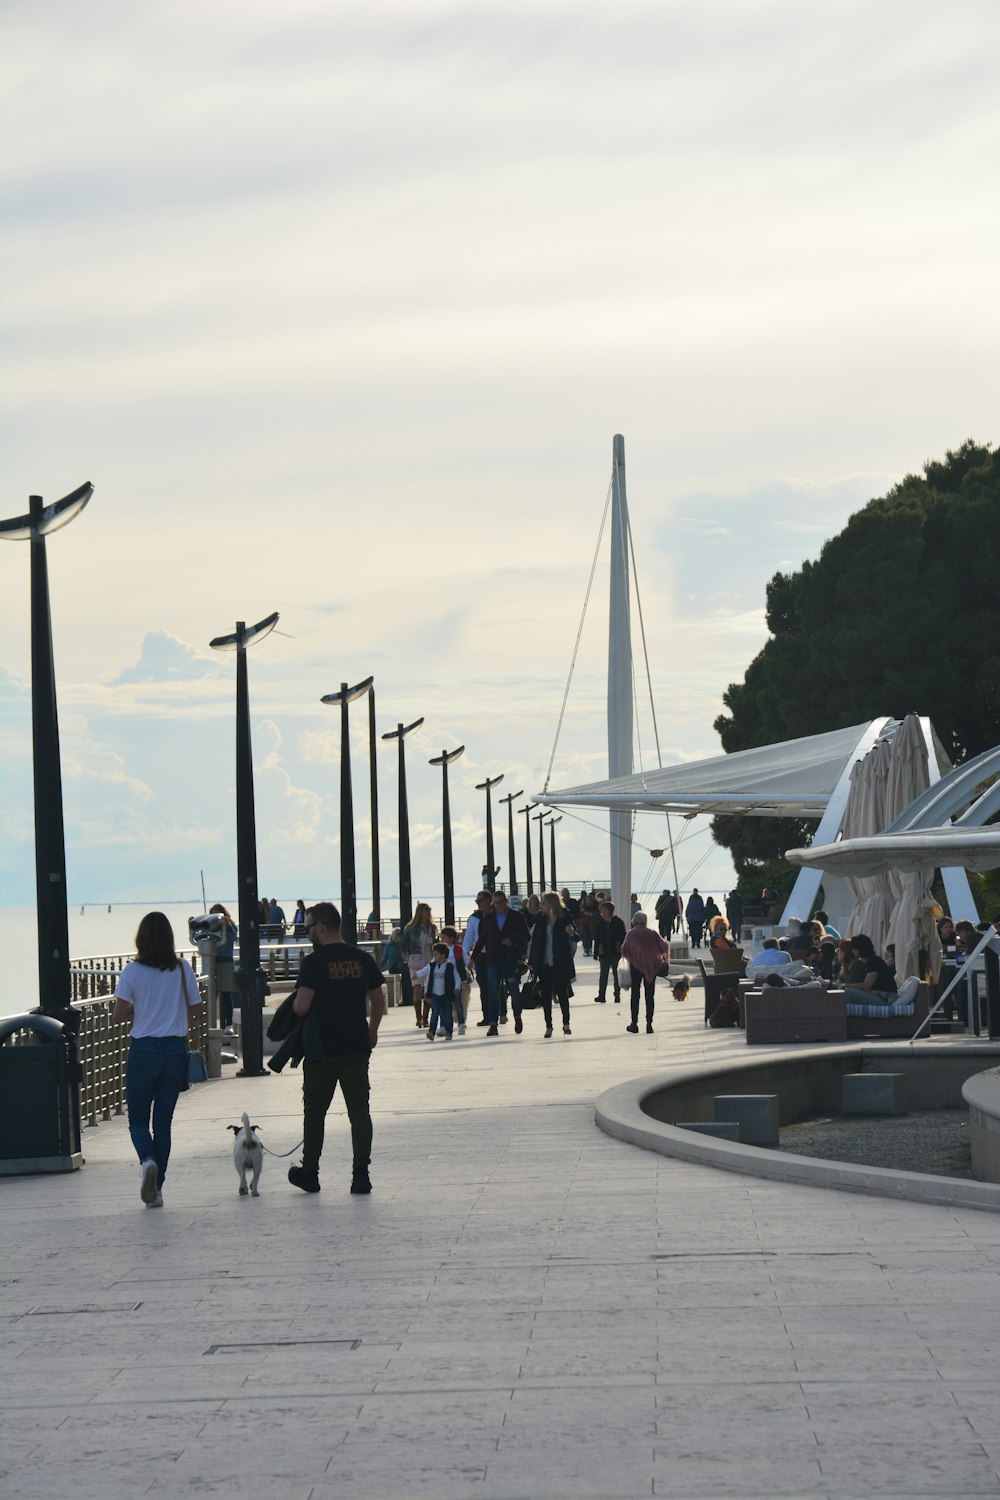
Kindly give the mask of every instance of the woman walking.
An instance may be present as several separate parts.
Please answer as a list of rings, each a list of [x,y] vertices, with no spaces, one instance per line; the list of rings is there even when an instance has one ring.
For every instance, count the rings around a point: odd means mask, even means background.
[[[151,912],[141,920],[136,936],[136,959],[126,964],[117,984],[113,1020],[118,1024],[132,1018],[131,1039],[126,1068],[126,1097],[130,1135],[141,1165],[140,1196],[148,1208],[163,1206],[162,1190],[171,1148],[171,1124],[177,1097],[187,1085],[187,1039],[190,1015],[202,1007],[195,975],[186,960],[177,957],[171,925],[163,913]]]
[[[564,1035],[571,1036],[569,1002],[571,985],[576,976],[571,943],[579,937],[570,915],[555,892],[547,892],[542,899],[542,913],[532,928],[529,955],[529,964],[540,985],[543,1010],[546,1025],[545,1036],[552,1037],[552,999],[557,998],[561,1009]],[[520,1011],[515,1013],[515,1033],[523,1031]]]
[[[625,1029],[634,1034],[638,1032],[638,1022],[640,987],[645,988],[646,1032],[651,1035],[653,1027],[655,981],[657,977],[669,973],[670,945],[648,927],[646,913],[638,912],[621,948],[621,957],[630,964],[631,990],[631,1024]]]
[[[430,1008],[430,998],[424,995],[422,986],[414,986],[412,976],[431,962],[433,946],[439,934],[432,920],[430,905],[420,902],[416,907],[411,921],[403,928],[400,945],[403,962],[402,976],[404,1003],[409,1000],[414,1006],[416,1027],[420,1028],[428,1026]]]

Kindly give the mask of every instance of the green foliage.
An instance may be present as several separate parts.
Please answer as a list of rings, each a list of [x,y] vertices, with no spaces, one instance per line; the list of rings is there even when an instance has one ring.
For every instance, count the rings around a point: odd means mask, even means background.
[[[913,710],[929,716],[949,754],[957,763],[1000,742],[1000,451],[968,441],[941,462],[927,462],[923,476],[912,475],[852,516],[842,532],[825,543],[818,559],[792,574],[776,574],[767,586],[767,623],[772,636],[750,664],[742,683],[731,685],[723,696],[727,711],[714,722],[727,753],[828,731],[883,715],[901,718]],[[780,858],[784,849],[805,840],[789,836],[789,821],[721,819],[712,822],[715,840],[731,849],[738,875],[756,878],[765,865]]]

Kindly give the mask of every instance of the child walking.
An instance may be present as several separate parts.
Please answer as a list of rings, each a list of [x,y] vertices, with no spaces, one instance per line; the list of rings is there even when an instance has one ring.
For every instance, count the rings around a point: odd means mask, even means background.
[[[448,943],[436,942],[432,949],[431,962],[415,974],[414,978],[422,984],[431,1004],[427,1039],[433,1041],[440,1025],[443,1040],[452,1040],[454,1027],[454,1005],[457,998],[461,1016],[461,992],[462,974],[455,960],[449,957]],[[464,1033],[464,1021],[459,1029]]]

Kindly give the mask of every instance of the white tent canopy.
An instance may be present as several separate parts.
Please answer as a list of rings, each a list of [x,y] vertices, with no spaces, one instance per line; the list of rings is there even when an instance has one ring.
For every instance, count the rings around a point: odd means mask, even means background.
[[[846,768],[863,753],[888,721],[883,719],[812,736],[570,788],[536,794],[534,800],[542,805],[614,808],[711,815],[744,813],[756,816],[821,818]]]
[[[909,873],[925,867],[963,868],[976,871],[1000,867],[1000,828],[972,829],[954,825],[945,828],[883,834],[865,838],[853,838],[830,844],[790,850],[785,854],[790,863],[802,867],[819,867],[832,873],[865,876],[889,868]]]

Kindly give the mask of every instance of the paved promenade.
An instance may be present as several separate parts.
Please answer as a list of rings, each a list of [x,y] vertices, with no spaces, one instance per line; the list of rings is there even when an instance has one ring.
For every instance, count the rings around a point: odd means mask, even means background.
[[[389,1011],[372,1067],[375,1134],[371,1198],[351,1198],[349,1138],[339,1102],[333,1108],[317,1197],[290,1188],[283,1163],[267,1158],[260,1200],[239,1199],[227,1126],[247,1107],[271,1149],[285,1152],[300,1139],[300,1076],[202,1084],[180,1100],[164,1210],[145,1210],[124,1120],[85,1131],[85,1169],[68,1177],[0,1180],[4,1343],[0,1494],[13,1500],[109,1500],[196,1495],[230,1500],[323,1500],[359,1496],[544,1500],[548,1497],[837,1497],[1000,1497],[1000,1216],[791,1187],[681,1164],[606,1137],[593,1125],[593,1100],[608,1085],[676,1063],[743,1049],[742,1035],[704,1031],[699,991],[682,1007],[662,984],[655,1037],[626,1035],[624,1007],[596,1007],[587,964],[579,982],[572,1037],[543,1040],[541,1014],[526,1017],[526,1034],[428,1044],[406,1011]]]

